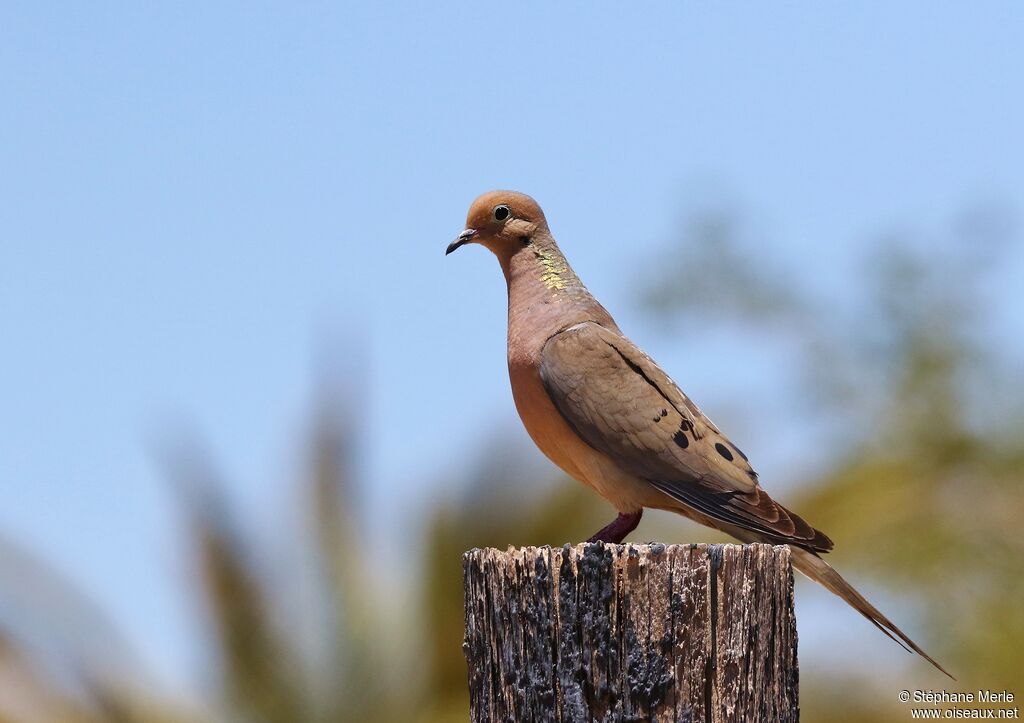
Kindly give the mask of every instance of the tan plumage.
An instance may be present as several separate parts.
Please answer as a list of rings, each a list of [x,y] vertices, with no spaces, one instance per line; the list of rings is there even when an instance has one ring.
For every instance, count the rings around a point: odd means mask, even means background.
[[[592,297],[566,261],[550,233],[543,212],[530,197],[515,192],[497,191],[480,196],[470,208],[466,229],[448,249],[449,253],[465,243],[481,243],[497,255],[508,284],[508,364],[514,400],[527,432],[545,455],[572,477],[595,489],[615,506],[620,516],[590,539],[619,543],[638,524],[644,507],[672,510],[745,541],[792,545],[796,568],[840,596],[887,634],[898,639],[946,672],[818,556],[834,546],[830,538],[775,501],[763,490],[746,456],[717,428],[654,361],[623,335],[608,312]]]

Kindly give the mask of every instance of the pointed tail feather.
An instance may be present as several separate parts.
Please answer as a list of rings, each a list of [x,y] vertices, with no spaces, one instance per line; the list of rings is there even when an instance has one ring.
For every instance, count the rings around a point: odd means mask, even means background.
[[[863,615],[888,636],[906,649],[908,647],[928,661],[940,671],[955,681],[955,678],[915,643],[884,615],[851,586],[835,569],[813,552],[796,547],[791,547],[793,563],[798,570],[811,579],[817,582],[841,598]]]

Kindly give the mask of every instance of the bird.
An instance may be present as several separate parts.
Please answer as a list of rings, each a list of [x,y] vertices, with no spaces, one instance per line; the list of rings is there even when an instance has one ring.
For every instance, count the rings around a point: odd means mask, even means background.
[[[622,333],[613,318],[583,284],[556,243],[540,205],[525,193],[498,190],[485,193],[472,201],[464,230],[446,247],[445,256],[470,243],[484,246],[496,256],[507,283],[508,303],[507,363],[514,403],[529,436],[544,455],[569,476],[594,489],[614,506],[618,516],[587,541],[618,544],[639,525],[644,508],[669,510],[745,542],[790,545],[794,567],[838,596],[901,646],[917,653],[946,675],[954,677],[866,599],[820,556],[833,550],[833,540],[768,495],[745,454],[701,410],[653,359]]]

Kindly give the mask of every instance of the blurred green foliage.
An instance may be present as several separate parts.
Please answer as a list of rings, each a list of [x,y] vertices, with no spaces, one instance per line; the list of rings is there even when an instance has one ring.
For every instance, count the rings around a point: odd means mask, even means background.
[[[823,470],[785,500],[837,540],[835,564],[912,598],[924,615],[925,647],[960,676],[964,689],[1014,687],[1024,660],[1024,538],[1021,534],[1024,404],[1018,377],[985,334],[986,270],[999,262],[1000,245],[981,232],[923,243],[897,238],[882,239],[861,270],[858,303],[840,307],[794,283],[812,264],[788,273],[779,261],[766,262],[727,214],[698,218],[664,251],[664,279],[649,285],[646,303],[667,326],[729,322],[745,337],[771,335],[797,356],[797,382],[812,417],[836,432]],[[267,569],[264,543],[242,532],[208,456],[190,448],[178,449],[165,458],[185,518],[215,664],[212,678],[197,700],[182,700],[156,686],[123,645],[106,645],[98,655],[81,655],[74,640],[40,651],[28,629],[53,621],[5,621],[0,629],[0,721],[128,722],[227,721],[274,723],[289,721],[464,721],[467,715],[466,676],[461,650],[462,608],[461,553],[471,547],[554,544],[583,539],[608,520],[611,510],[577,483],[535,486],[524,496],[519,467],[482,448],[477,468],[429,512],[413,565],[422,575],[410,588],[382,579],[358,521],[358,485],[352,465],[356,444],[339,397],[325,391],[310,434],[307,471],[296,480],[294,494],[304,505],[296,567],[313,583],[316,614],[294,604],[288,571]],[[887,688],[882,696],[870,670],[815,666],[802,672],[804,720],[869,721],[907,718]],[[45,580],[37,595],[52,593],[85,627],[116,631],[80,592],[11,542],[0,542],[4,562],[16,558]],[[722,536],[655,514],[645,522],[645,534],[668,541]]]

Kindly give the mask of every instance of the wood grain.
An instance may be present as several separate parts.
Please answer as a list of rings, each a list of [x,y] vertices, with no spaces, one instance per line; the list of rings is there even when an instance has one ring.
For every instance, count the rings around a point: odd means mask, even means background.
[[[581,722],[598,721],[798,721],[798,673],[792,573],[788,547],[764,545],[613,545],[597,543],[558,548],[542,547],[473,550],[464,554],[465,616],[464,650],[468,666],[472,722],[541,721]]]

